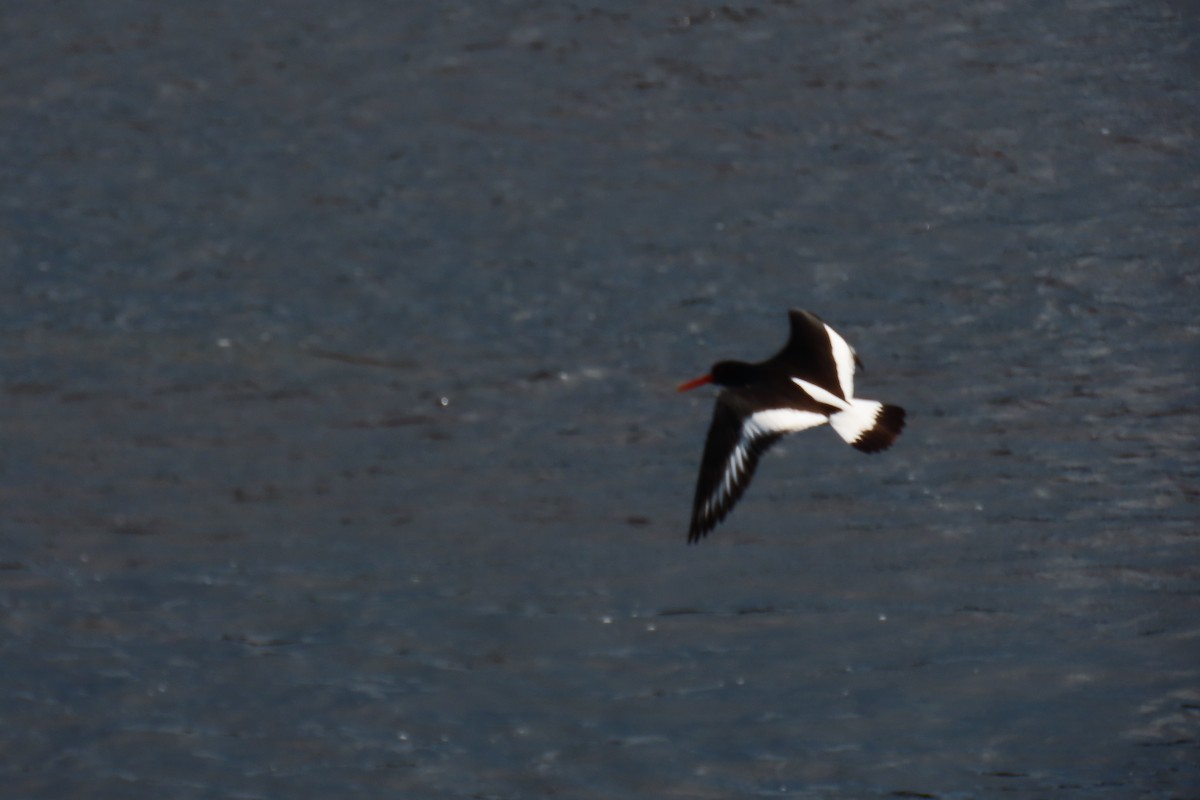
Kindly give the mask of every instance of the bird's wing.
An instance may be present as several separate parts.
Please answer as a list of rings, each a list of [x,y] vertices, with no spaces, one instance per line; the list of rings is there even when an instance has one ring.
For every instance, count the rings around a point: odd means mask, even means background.
[[[823,414],[786,409],[762,411],[743,417],[719,397],[707,436],[696,488],[688,542],[696,542],[711,530],[729,513],[748,487],[759,460],[769,447],[788,433],[823,424],[828,418]]]
[[[790,376],[800,378],[837,394],[847,402],[854,397],[854,375],[857,357],[853,350],[840,335],[813,313],[797,309],[789,311],[790,336],[786,346],[772,359],[786,368]]]

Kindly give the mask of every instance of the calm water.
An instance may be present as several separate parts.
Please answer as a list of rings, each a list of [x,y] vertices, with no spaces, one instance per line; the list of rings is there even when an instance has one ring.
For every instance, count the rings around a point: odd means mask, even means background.
[[[0,542],[0,780],[11,798],[727,798],[1187,798],[1200,796],[1200,487],[1197,290],[1200,258],[1200,18],[1188,7],[1157,2],[765,3],[751,5],[478,3],[85,3],[72,1],[6,10],[0,66],[0,251],[3,533]],[[712,397],[672,390],[719,358],[765,358],[785,339],[788,306],[811,308],[840,329],[867,363],[858,391],[909,408],[909,428],[891,452],[867,458],[817,429],[772,450],[738,511],[701,546],[684,545],[691,494]]]

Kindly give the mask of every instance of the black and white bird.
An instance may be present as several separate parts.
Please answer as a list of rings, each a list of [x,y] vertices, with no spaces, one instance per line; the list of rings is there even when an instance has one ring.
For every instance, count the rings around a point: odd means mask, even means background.
[[[759,363],[720,361],[707,374],[678,386],[680,392],[710,383],[723,387],[717,399],[701,462],[688,541],[697,542],[726,517],[744,493],[765,450],[786,435],[828,423],[843,440],[866,454],[888,449],[905,425],[905,411],[901,407],[854,397],[854,373],[861,362],[842,336],[811,312],[794,309],[789,312],[791,331],[787,345],[770,359]]]

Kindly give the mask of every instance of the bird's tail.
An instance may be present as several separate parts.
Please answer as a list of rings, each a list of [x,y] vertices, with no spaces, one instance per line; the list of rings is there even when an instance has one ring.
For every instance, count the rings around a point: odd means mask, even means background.
[[[850,407],[842,411],[832,414],[829,419],[830,425],[845,441],[863,452],[872,453],[887,449],[904,428],[906,411],[898,406],[884,404],[877,401],[854,398],[850,402]]]

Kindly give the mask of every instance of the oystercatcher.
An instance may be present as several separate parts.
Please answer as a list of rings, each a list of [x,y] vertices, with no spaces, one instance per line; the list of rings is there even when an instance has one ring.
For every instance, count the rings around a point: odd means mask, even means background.
[[[855,352],[839,334],[812,312],[794,309],[789,312],[791,332],[786,346],[772,358],[756,364],[724,360],[713,365],[711,372],[677,387],[682,392],[711,382],[724,388],[718,396],[706,441],[697,482],[688,541],[692,544],[707,534],[730,512],[747,488],[762,453],[785,435],[828,423],[841,438],[864,453],[876,453],[889,447],[904,427],[905,411],[901,407],[854,397],[854,371],[862,365]]]

